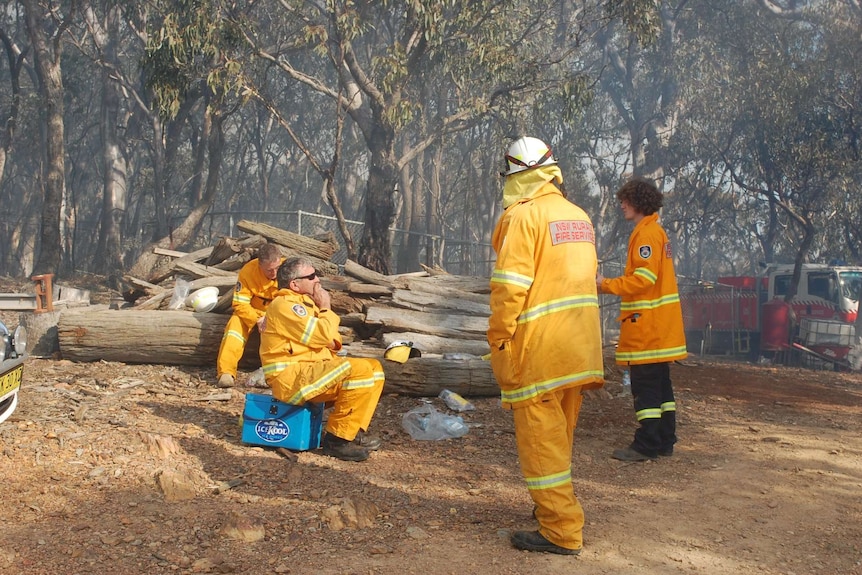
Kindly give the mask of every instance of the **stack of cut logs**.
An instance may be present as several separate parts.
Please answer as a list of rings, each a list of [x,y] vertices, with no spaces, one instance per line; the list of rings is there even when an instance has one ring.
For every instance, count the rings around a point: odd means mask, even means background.
[[[236,227],[248,235],[238,238],[223,238],[217,245],[190,253],[157,250],[158,254],[172,259],[170,266],[145,280],[128,276],[123,279],[133,288],[123,295],[128,302],[120,310],[84,308],[64,312],[57,323],[61,356],[74,361],[111,361],[204,366],[213,365],[229,314],[238,270],[257,255],[257,249],[266,242],[278,244],[285,256],[305,255],[323,276],[322,285],[332,294],[333,308],[342,318],[341,329],[348,356],[382,358],[385,347],[396,340],[409,340],[424,354],[403,364],[385,362],[388,389],[409,395],[430,396],[445,388],[470,397],[499,394],[488,363],[479,357],[489,352],[485,336],[490,312],[487,279],[452,275],[432,270],[410,274],[384,276],[349,260],[343,267],[343,276],[331,258],[338,246],[333,234],[311,238],[260,223],[241,220]],[[205,286],[219,287],[220,301],[210,313],[195,313],[180,303],[179,309],[169,309],[176,290],[182,286],[192,292]],[[252,370],[258,366],[257,341],[251,340],[240,367]]]

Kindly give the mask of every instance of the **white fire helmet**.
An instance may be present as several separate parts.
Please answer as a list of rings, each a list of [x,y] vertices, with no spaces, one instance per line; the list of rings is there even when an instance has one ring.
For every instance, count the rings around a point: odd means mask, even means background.
[[[530,137],[521,137],[511,144],[505,157],[507,171],[502,173],[503,176],[507,176],[536,167],[557,164],[550,148],[542,141],[536,138]]]
[[[202,288],[191,294],[188,298],[187,303],[195,312],[202,313],[209,312],[217,305],[219,298],[219,291],[218,287],[211,286]]]

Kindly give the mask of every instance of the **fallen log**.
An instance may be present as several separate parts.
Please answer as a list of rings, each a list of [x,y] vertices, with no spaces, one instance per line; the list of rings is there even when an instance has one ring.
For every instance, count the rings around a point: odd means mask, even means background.
[[[228,315],[179,311],[86,310],[82,311],[63,311],[57,325],[60,353],[64,359],[83,362],[106,360],[127,363],[143,363],[173,365],[214,366],[219,346]],[[443,389],[449,389],[467,397],[493,396],[499,393],[488,361],[479,360],[451,360],[432,358],[414,358],[403,364],[382,360],[386,381],[385,392],[424,397],[435,396]],[[254,369],[260,365],[254,361],[259,340],[253,332],[240,365],[245,369]],[[383,349],[373,349],[373,356],[381,357]]]
[[[382,325],[391,331],[410,331],[434,335],[467,339],[485,339],[488,327],[488,317],[465,316],[446,312],[433,313],[394,308],[378,305],[370,305],[366,311],[366,323],[373,325]]]
[[[366,283],[382,286],[387,288],[404,287],[406,279],[402,279],[398,281],[394,278],[380,273],[365,267],[349,259],[344,263],[344,273],[349,276],[361,280]]]
[[[410,290],[425,291],[431,291],[440,289],[447,290],[455,290],[477,294],[484,294],[486,299],[489,298],[490,290],[490,283],[489,278],[470,276],[448,275],[444,274],[427,277],[415,277],[405,278],[406,285]]]
[[[402,364],[384,360],[383,365],[385,377],[384,393],[397,393],[409,396],[424,397],[436,397],[442,389],[448,389],[465,397],[490,397],[499,395],[500,391],[492,372],[490,362],[479,359],[461,360],[451,360],[431,358],[413,358]]]
[[[407,289],[413,291],[438,295],[460,299],[490,306],[490,294],[476,293],[460,289],[455,286],[446,287],[432,282],[425,281],[425,278],[410,278],[407,282]]]
[[[480,303],[456,297],[451,294],[437,294],[418,292],[407,290],[395,290],[392,296],[393,304],[418,311],[453,310],[468,315],[489,317],[491,312],[489,303]]]
[[[414,346],[424,353],[441,354],[467,354],[480,357],[491,352],[487,341],[475,339],[463,339],[410,332],[389,332],[382,335],[383,344],[387,346],[396,341],[407,340],[413,342]]]
[[[256,235],[251,235],[240,239],[232,238],[224,238],[214,247],[208,259],[204,263],[208,266],[217,267],[224,270],[237,270],[254,256],[256,256],[258,248],[265,244],[266,240],[262,236]]]
[[[226,314],[198,313],[180,311],[101,310],[65,311],[60,316],[57,326],[60,353],[64,359],[81,362],[102,360],[129,363],[147,363],[173,365],[214,365],[225,326],[230,316]]]
[[[187,260],[183,261],[179,260],[175,260],[173,264],[174,270],[199,278],[214,276],[220,276],[235,277],[237,272],[223,270],[213,266],[207,266]]]
[[[123,281],[149,296],[157,295],[165,291],[166,288],[126,274],[123,277]]]
[[[393,291],[394,288],[380,285],[358,282],[351,282],[347,289],[350,293],[358,295],[377,296],[383,296],[390,295]]]
[[[330,260],[335,252],[336,247],[331,244],[277,228],[268,224],[242,220],[235,224],[237,228],[245,232],[260,235],[275,243],[295,250],[307,255],[314,256],[322,260]]]

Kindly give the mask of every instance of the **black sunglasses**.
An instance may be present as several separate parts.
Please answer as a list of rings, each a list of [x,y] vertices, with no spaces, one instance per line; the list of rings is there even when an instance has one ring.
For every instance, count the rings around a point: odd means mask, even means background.
[[[316,270],[313,272],[305,276],[301,276],[293,279],[297,280],[312,280],[318,277],[317,271]]]

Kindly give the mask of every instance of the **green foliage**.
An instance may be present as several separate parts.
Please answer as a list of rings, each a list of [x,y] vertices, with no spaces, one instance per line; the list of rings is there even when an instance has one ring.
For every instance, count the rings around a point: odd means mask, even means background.
[[[239,58],[239,51],[244,45],[243,20],[218,0],[158,0],[150,13],[161,15],[147,22],[147,41],[143,62],[147,88],[153,92],[153,105],[164,118],[175,118],[183,101],[194,87],[203,82],[218,99],[239,88],[242,67]]]
[[[606,12],[609,17],[619,19],[624,23],[629,32],[635,36],[642,46],[651,46],[658,39],[661,31],[661,22],[658,5],[661,0],[608,0],[605,5]]]

